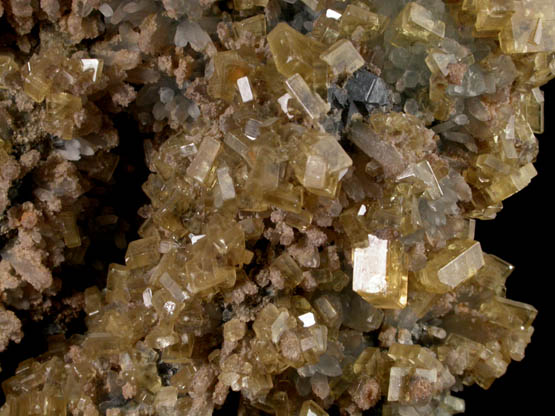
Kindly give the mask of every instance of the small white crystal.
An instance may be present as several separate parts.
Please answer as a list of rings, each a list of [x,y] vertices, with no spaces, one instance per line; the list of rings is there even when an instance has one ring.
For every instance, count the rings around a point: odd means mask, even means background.
[[[252,89],[249,80],[247,76],[243,76],[245,77],[242,77],[237,80],[237,84],[242,100],[244,103],[252,101],[254,98]]]
[[[283,112],[290,118],[294,117],[292,116],[294,115],[289,114],[288,109],[288,101],[292,98],[294,98],[288,93],[287,93],[283,95],[277,100]]]
[[[332,9],[327,9],[326,12],[326,17],[331,19],[338,20],[342,17],[342,14]]]
[[[232,177],[230,175],[228,167],[223,167],[218,169],[217,170],[217,174],[218,182],[222,199],[224,201],[235,199],[236,195]]]
[[[314,315],[312,312],[308,312],[298,317],[301,321],[303,323],[303,327],[309,327],[313,326],[316,322],[315,321]]]
[[[152,307],[152,289],[150,288],[146,288],[143,292],[143,300],[145,307],[149,308]]]
[[[92,70],[93,72],[93,82],[96,82],[99,69],[99,68],[102,64],[100,60],[98,59],[81,59],[82,69],[84,71]]]
[[[201,239],[205,237],[205,235],[204,234],[200,234],[196,235],[191,233],[190,232],[189,237],[191,241],[191,245],[192,243],[193,245],[199,241]]]

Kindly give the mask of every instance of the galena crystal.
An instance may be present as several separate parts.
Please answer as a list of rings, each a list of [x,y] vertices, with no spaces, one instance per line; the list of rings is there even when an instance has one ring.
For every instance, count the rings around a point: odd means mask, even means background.
[[[58,258],[82,267],[90,240],[85,231],[86,220],[114,226],[118,218],[108,211],[90,220],[80,211],[93,204],[84,194],[95,180],[109,184],[120,157],[107,151],[118,145],[111,119],[126,112],[141,134],[132,146],[143,150],[149,175],[142,188],[150,202],[138,211],[143,219],[136,241],[114,238],[126,252],[121,264],[109,263],[105,288],[87,287],[76,301],[84,311],[87,333],[66,339],[62,333],[50,339],[46,353],[20,363],[14,376],[1,383],[6,399],[0,415],[210,415],[217,409],[229,410],[229,392],[241,394],[236,414],[324,416],[336,405],[342,414],[360,415],[372,408],[385,416],[445,416],[465,412],[465,401],[450,394],[472,383],[486,389],[516,361],[523,360],[537,312],[533,306],[506,298],[506,282],[514,266],[482,249],[474,234],[480,220],[495,218],[504,200],[527,186],[536,175],[537,134],[544,131],[544,97],[539,87],[555,77],[555,26],[552,0],[412,1],[237,0],[222,2],[198,0],[118,1],[10,2],[6,20],[21,36],[17,48],[0,52],[0,102],[10,103],[10,112],[0,107],[0,204],[2,224],[20,231],[2,234],[2,302],[29,305],[37,298],[17,298],[56,291],[52,274]],[[53,154],[34,168],[35,148],[15,162],[14,155],[26,146],[24,136],[41,129]],[[35,204],[20,204],[9,194],[21,184],[24,172],[33,170]],[[22,131],[15,107],[40,114],[38,125]],[[0,329],[10,323],[1,304]],[[13,327],[6,341],[19,339]],[[33,246],[32,257],[19,254]]]

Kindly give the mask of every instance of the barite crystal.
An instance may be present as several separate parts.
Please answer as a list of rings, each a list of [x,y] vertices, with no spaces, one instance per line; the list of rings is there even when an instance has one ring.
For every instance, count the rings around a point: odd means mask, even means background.
[[[50,335],[41,354],[20,363],[2,384],[6,399],[0,415],[202,415],[221,414],[323,416],[329,414],[401,416],[447,416],[465,412],[465,400],[450,395],[473,383],[485,389],[510,369],[510,362],[523,360],[538,311],[534,306],[506,297],[513,265],[482,250],[475,237],[481,221],[494,219],[507,198],[525,188],[535,178],[538,138],[548,120],[542,86],[555,77],[555,17],[552,0],[354,0],[236,0],[219,3],[211,0],[13,1],[0,3],[0,348],[7,359],[23,336],[20,316],[28,317]],[[87,328],[83,335],[67,331],[79,318]],[[143,190],[148,203],[133,192]],[[110,263],[119,254],[124,264]]]
[[[219,141],[209,137],[206,137],[202,142],[196,155],[187,170],[187,175],[202,183],[204,183],[209,180],[210,176],[213,172],[214,163],[221,149],[221,144]]]
[[[365,62],[361,55],[358,52],[350,41],[344,39],[337,42],[321,54],[321,59],[327,63],[331,68],[335,75],[338,75],[344,73],[351,74],[363,66]]]
[[[402,45],[406,43],[414,42],[418,41],[427,42],[437,41],[445,37],[445,23],[434,19],[432,12],[416,2],[409,2],[399,14],[393,23],[393,28],[394,34],[393,43]]]
[[[285,81],[286,86],[290,94],[297,100],[304,110],[312,119],[317,120],[330,109],[326,102],[319,95],[314,93],[300,74],[296,73]]]
[[[418,272],[418,280],[423,285],[432,293],[444,293],[453,289],[476,274],[485,263],[481,247],[479,242],[468,240],[457,240],[448,244],[448,246],[438,252],[433,254],[424,268]]]
[[[312,80],[314,65],[319,59],[320,55],[325,49],[325,45],[316,40],[303,35],[285,23],[279,23],[268,35],[267,40],[276,66],[279,72],[286,77],[290,77],[296,74],[307,80]]]
[[[368,246],[364,248],[354,248],[353,253],[353,290],[368,302],[377,307],[387,309],[397,309],[404,308],[407,303],[407,295],[408,279],[403,250],[397,243],[381,239],[369,233],[368,238]]]

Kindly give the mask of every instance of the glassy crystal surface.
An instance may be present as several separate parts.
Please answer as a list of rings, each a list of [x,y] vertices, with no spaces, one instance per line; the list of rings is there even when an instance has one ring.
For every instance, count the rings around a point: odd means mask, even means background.
[[[381,308],[393,309],[404,308],[407,303],[407,272],[402,248],[394,242],[381,239],[369,233],[368,238],[368,246],[364,248],[354,248],[353,253],[353,290],[374,306]]]
[[[238,0],[219,2],[208,0],[20,1],[0,2],[0,335],[0,351],[13,349],[25,335],[19,316],[49,323],[46,351],[22,362],[2,386],[6,399],[0,415],[210,415],[216,413],[321,416],[331,414],[402,416],[446,416],[465,412],[465,401],[452,395],[471,384],[487,389],[523,357],[534,332],[535,307],[506,297],[513,265],[483,251],[474,236],[482,220],[495,218],[507,198],[525,188],[536,177],[537,135],[546,129],[545,99],[540,87],[555,77],[555,39],[553,1],[447,0],[398,1]],[[124,264],[109,263],[103,252],[113,246],[124,255]],[[84,317],[84,334],[66,333],[76,317]],[[239,406],[229,410],[232,391]],[[133,185],[149,199],[142,202]]]

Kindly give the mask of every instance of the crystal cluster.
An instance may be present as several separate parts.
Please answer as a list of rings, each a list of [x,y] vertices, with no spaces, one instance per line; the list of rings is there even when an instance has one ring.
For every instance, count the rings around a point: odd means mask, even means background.
[[[83,293],[87,332],[81,335],[52,337],[44,355],[20,363],[15,375],[1,384],[7,398],[0,415],[209,415],[226,404],[230,392],[240,392],[240,414],[322,416],[335,404],[343,414],[358,415],[378,405],[385,416],[451,415],[464,412],[464,401],[450,393],[472,383],[488,389],[513,360],[521,361],[532,334],[536,308],[505,298],[505,283],[514,266],[482,250],[474,235],[477,220],[493,219],[506,198],[523,189],[536,174],[537,134],[543,130],[543,96],[539,87],[555,76],[554,9],[548,0],[480,1],[414,1],[234,0],[225,6],[209,0],[82,1],[74,1],[70,11],[56,1],[41,2],[41,13],[11,4],[6,18],[24,36],[45,13],[65,31],[63,43],[84,48],[69,55],[56,55],[46,41],[25,63],[0,53],[0,87],[15,82],[44,112],[42,129],[61,140],[93,142],[94,128],[82,132],[84,121],[94,119],[93,101],[106,102],[108,112],[128,111],[148,137],[143,144],[150,174],[142,189],[151,202],[140,210],[144,222],[126,251],[124,264],[110,264],[105,288],[91,286]],[[63,243],[71,251],[83,244],[74,213],[65,205],[55,213]],[[23,276],[28,267],[49,286],[47,268],[27,264],[9,247],[1,252],[3,261]],[[0,148],[1,167],[10,163],[8,153]],[[43,180],[45,188],[57,182]]]

